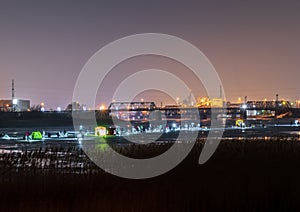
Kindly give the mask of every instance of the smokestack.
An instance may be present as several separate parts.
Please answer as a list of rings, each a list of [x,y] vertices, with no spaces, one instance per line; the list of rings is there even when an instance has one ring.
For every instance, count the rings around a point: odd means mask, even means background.
[[[12,79],[12,102],[15,97],[15,92],[14,83],[14,79]]]

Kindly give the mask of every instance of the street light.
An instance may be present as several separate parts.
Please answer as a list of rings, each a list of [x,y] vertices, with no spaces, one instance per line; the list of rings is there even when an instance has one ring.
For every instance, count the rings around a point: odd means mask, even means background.
[[[264,107],[267,107],[267,98],[265,98],[264,101]]]
[[[177,105],[179,105],[179,101],[181,99],[178,97],[176,97],[176,101]]]
[[[99,108],[100,111],[105,110],[105,105],[101,105]]]
[[[44,112],[45,111],[45,107],[44,109],[45,103],[43,102],[40,103],[41,109],[41,111]]]

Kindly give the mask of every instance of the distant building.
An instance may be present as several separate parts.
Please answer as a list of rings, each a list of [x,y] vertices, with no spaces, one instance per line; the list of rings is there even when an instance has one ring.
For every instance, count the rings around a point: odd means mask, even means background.
[[[150,115],[150,111],[148,110],[152,110],[156,108],[156,106],[154,102],[112,102],[108,108],[109,112],[110,110],[110,115],[115,118],[123,120],[128,120],[132,121],[141,120],[146,120],[148,119]]]
[[[211,101],[211,107],[214,108],[220,108],[224,107],[224,100],[221,98],[213,98]]]
[[[197,107],[206,108],[211,107],[211,102],[209,98],[207,97],[199,97],[198,96],[197,101],[196,103]]]
[[[226,104],[225,100],[222,98],[213,98],[211,99],[207,97],[198,97],[197,100],[197,107],[202,108],[223,108]]]
[[[0,100],[0,111],[8,112],[9,111],[14,111],[18,112],[27,111],[29,108],[30,110],[30,100],[27,100],[16,99],[12,100]]]
[[[247,101],[246,106],[248,108],[272,108],[270,109],[279,108],[290,108],[292,107],[290,102],[289,101],[281,100],[279,101]]]

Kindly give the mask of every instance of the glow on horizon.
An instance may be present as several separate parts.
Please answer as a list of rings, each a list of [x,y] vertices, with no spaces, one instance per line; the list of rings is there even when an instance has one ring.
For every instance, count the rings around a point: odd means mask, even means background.
[[[214,2],[210,1],[196,1],[192,3],[168,1],[151,1],[146,4],[136,1],[134,5],[127,2],[112,3],[108,2],[79,2],[71,6],[63,6],[58,2],[40,2],[22,1],[16,6],[13,1],[2,2],[0,9],[0,25],[1,29],[0,46],[0,68],[1,72],[0,87],[0,99],[11,99],[11,79],[15,79],[16,97],[20,99],[31,99],[31,105],[38,105],[45,100],[47,109],[56,108],[59,104],[63,109],[71,102],[73,89],[80,70],[90,57],[105,44],[130,34],[149,32],[159,32],[180,37],[190,42],[203,51],[215,67],[222,81],[226,95],[227,101],[235,102],[237,98],[247,95],[249,100],[274,99],[276,93],[288,100],[293,101],[300,99],[300,89],[299,85],[300,74],[299,70],[300,64],[298,57],[300,53],[300,30],[299,26],[300,18],[298,2],[265,2],[256,0],[247,2],[237,2],[229,4],[225,1]],[[127,66],[121,66],[117,74],[122,75],[126,72],[130,72],[134,65],[140,68],[153,64],[151,60],[139,62],[135,61]],[[167,102],[169,98],[149,98],[142,96],[146,101]],[[102,97],[95,102],[110,104],[109,95]],[[196,93],[197,96],[205,96],[205,90]],[[109,85],[104,93],[108,92],[111,87]],[[175,65],[166,68],[173,69]]]

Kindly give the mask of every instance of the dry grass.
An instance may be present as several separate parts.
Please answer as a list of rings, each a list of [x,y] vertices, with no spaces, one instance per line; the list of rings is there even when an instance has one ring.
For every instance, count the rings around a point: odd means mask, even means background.
[[[0,188],[0,211],[10,210],[23,211],[217,211],[297,211],[300,207],[300,149],[300,142],[293,140],[289,141],[284,138],[267,140],[258,139],[238,140],[224,140],[221,144],[212,158],[204,165],[197,165],[198,158],[203,145],[203,140],[199,140],[190,154],[180,165],[171,171],[157,178],[142,180],[131,180],[118,178],[105,173],[90,162],[81,150],[76,148],[39,150],[29,151],[22,155],[15,153],[1,155],[0,162],[1,171]],[[138,158],[146,154],[150,156],[165,151],[171,144],[163,145],[133,146],[120,150],[124,153]]]

